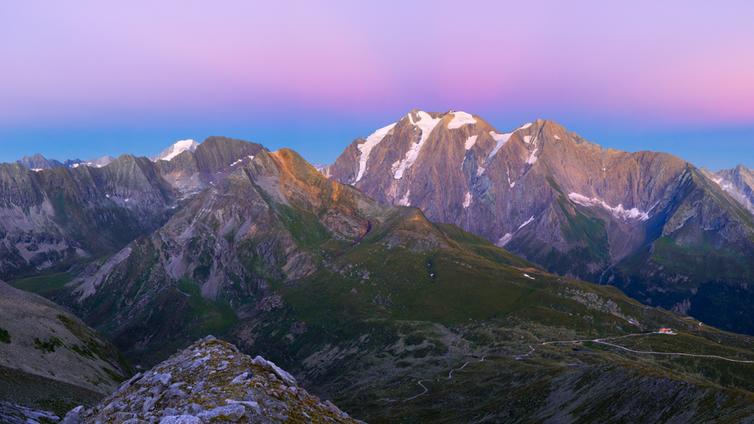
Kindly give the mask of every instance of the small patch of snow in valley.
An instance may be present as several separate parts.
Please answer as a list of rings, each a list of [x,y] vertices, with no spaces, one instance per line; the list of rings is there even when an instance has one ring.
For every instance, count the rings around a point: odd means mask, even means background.
[[[536,162],[538,158],[537,154],[538,152],[538,148],[535,148],[531,153],[528,159],[527,160],[527,164],[532,165]]]
[[[534,280],[536,279],[528,274],[524,273],[523,276],[529,279]]]
[[[410,191],[409,189],[399,201],[398,204],[402,206],[410,206],[410,201],[409,199],[410,195]]]
[[[573,202],[582,206],[589,207],[599,206],[610,212],[614,216],[620,219],[627,220],[631,219],[636,220],[645,221],[649,219],[649,214],[636,208],[627,209],[621,204],[613,207],[603,200],[595,197],[591,198],[578,193],[569,193],[569,199]]]
[[[464,199],[463,206],[464,209],[468,208],[471,205],[473,197],[472,196],[470,192],[466,192]]]
[[[453,118],[448,124],[448,129],[456,129],[461,127],[465,125],[476,124],[476,119],[470,114],[465,112],[459,111],[457,112],[453,112]]]
[[[359,169],[354,182],[355,183],[361,180],[366,170],[368,160],[371,152],[395,126],[397,123],[393,123],[379,129],[366,138],[365,142],[357,146],[357,147],[361,153],[359,160]]]
[[[536,217],[532,216],[523,223],[512,233],[507,233],[502,236],[498,241],[496,245],[500,247],[503,247],[509,243],[512,239],[514,234],[522,229],[534,221]]]
[[[469,136],[465,142],[465,150],[469,150],[470,149],[474,146],[476,142],[478,137],[477,135],[472,135],[474,136]]]
[[[532,140],[532,136],[531,136],[528,135],[523,137],[523,141],[527,144],[530,144]]]
[[[513,235],[511,233],[507,233],[501,237],[496,244],[497,246],[502,247],[503,247],[508,244],[511,240]]]
[[[536,217],[532,216],[520,225],[516,231],[518,231],[525,227],[535,220],[535,218]]]
[[[240,159],[230,164],[230,167],[233,167],[241,163],[242,163],[243,159]]]
[[[515,181],[511,181],[510,174],[510,169],[509,166],[506,170],[507,180],[510,188],[514,188],[516,184],[516,182]]]
[[[424,144],[429,137],[432,131],[441,120],[441,118],[432,118],[432,116],[423,111],[418,111],[417,114],[420,118],[415,122],[410,114],[407,116],[412,124],[419,128],[421,132],[420,139],[411,145],[405,155],[404,159],[397,161],[392,165],[393,175],[394,179],[398,180],[402,178],[406,170],[410,168],[417,159]]]
[[[558,135],[554,135],[554,138],[557,140],[561,140],[561,139]]]

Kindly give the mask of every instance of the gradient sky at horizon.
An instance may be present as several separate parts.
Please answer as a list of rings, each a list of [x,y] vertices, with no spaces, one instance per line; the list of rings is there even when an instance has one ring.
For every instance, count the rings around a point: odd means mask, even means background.
[[[177,139],[224,135],[253,140],[271,148],[292,147],[316,164],[331,162],[355,137],[364,136],[415,108],[433,111],[464,110],[481,116],[501,131],[540,117],[555,120],[598,144],[619,149],[668,151],[700,165],[716,169],[742,163],[754,168],[754,6],[749,1],[635,1],[629,2],[579,1],[372,1],[216,1],[105,2],[89,1],[48,2],[34,0],[0,2],[0,162],[39,152],[51,158],[82,158],[125,153],[152,155]]]

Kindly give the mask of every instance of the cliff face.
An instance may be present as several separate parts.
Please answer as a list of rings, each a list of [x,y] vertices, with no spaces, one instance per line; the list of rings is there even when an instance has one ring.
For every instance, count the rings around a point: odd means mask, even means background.
[[[725,191],[749,211],[754,213],[754,171],[742,165],[740,165],[732,169],[722,170],[715,173],[711,173],[710,177]]]
[[[126,382],[114,393],[93,408],[78,407],[71,411],[63,421],[68,424],[110,422],[114,423],[139,422],[181,423],[185,424],[217,422],[277,423],[299,422],[318,423],[358,423],[331,403],[322,401],[299,386],[292,376],[272,363],[259,356],[252,358],[241,353],[231,344],[209,337],[197,342],[146,372],[138,374]]]
[[[754,332],[754,324],[738,322],[725,307],[710,307],[711,298],[718,294],[731,299],[746,291],[745,284],[754,274],[754,216],[736,200],[745,198],[745,194],[735,195],[712,181],[704,172],[671,155],[649,152],[628,153],[604,148],[591,143],[551,121],[539,120],[502,134],[480,118],[463,112],[433,113],[413,111],[396,122],[350,145],[334,164],[324,170],[325,175],[355,187],[383,202],[419,207],[431,220],[456,224],[557,273],[617,285],[643,301],[666,307],[695,311],[700,318],[736,331]],[[715,265],[706,272],[701,265],[714,249]],[[743,182],[746,177],[730,177],[731,181]]]
[[[158,174],[153,164],[148,159],[124,156],[102,168],[83,166],[75,168],[58,168],[36,172],[17,165],[0,165],[0,277],[10,279],[23,275],[54,269],[59,266],[114,252],[138,236],[153,230],[166,220],[175,197],[173,190]]]
[[[152,160],[127,155],[99,164],[89,163],[71,167],[61,166],[33,169],[17,164],[0,164],[0,277],[9,280],[34,273],[68,269],[72,264],[81,263],[117,252],[138,237],[150,233],[164,224],[181,201],[221,180],[244,160],[248,160],[263,149],[261,145],[222,137],[210,137],[202,144],[177,154],[169,160]]]

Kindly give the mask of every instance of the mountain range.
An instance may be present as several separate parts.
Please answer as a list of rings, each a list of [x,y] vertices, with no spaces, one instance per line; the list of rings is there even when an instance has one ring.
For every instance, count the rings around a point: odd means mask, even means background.
[[[152,160],[125,155],[104,166],[61,167],[36,172],[17,164],[0,166],[0,191],[3,250],[0,275],[17,288],[36,292],[72,311],[116,347],[137,370],[152,366],[210,333],[234,343],[241,352],[267,357],[291,372],[300,385],[321,398],[331,399],[351,416],[371,422],[603,422],[616,419],[628,422],[738,422],[754,417],[754,380],[750,378],[753,338],[716,329],[691,317],[704,297],[689,297],[692,306],[661,309],[640,303],[613,287],[578,280],[607,281],[648,303],[706,286],[689,265],[712,254],[695,251],[703,240],[714,254],[735,248],[739,256],[723,257],[715,266],[726,267],[736,257],[744,270],[751,241],[751,215],[727,185],[744,194],[747,172],[712,174],[665,154],[606,151],[548,121],[536,121],[508,134],[499,133],[478,117],[460,112],[441,114],[413,111],[396,123],[352,144],[333,165],[319,171],[291,149],[271,151],[259,144],[221,137],[173,146]],[[721,325],[735,313],[751,317],[743,305],[748,290],[727,278],[714,284],[741,289],[740,304],[720,296],[703,308],[709,312],[728,301]],[[133,392],[126,384],[110,400],[124,403]],[[173,358],[201,357],[201,343]],[[664,254],[688,262],[675,266],[655,260]],[[94,417],[109,405],[101,404],[81,416]],[[163,374],[169,360],[148,373]],[[685,246],[690,257],[680,256],[676,246]],[[208,372],[225,370],[214,360]]]
[[[754,216],[752,212],[752,171],[742,167],[713,174],[671,155],[652,152],[629,153],[600,147],[551,121],[537,120],[508,132],[499,132],[480,117],[463,112],[430,113],[415,110],[364,139],[356,139],[324,172],[332,178],[355,187],[381,202],[418,207],[433,221],[455,224],[558,274],[615,285],[638,300],[691,315],[725,329],[753,334],[754,318],[749,307],[754,298],[750,283],[754,277]]]

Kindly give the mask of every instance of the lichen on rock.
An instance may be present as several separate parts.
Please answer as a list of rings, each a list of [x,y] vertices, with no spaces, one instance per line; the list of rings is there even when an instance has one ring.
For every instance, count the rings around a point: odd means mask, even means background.
[[[329,402],[322,401],[299,387],[292,376],[271,362],[259,356],[253,359],[239,351],[235,346],[210,336],[199,341],[143,374],[139,373],[126,382],[112,395],[93,408],[79,407],[69,412],[63,422],[69,424],[144,422],[166,424],[195,424],[217,422],[281,423],[285,422],[330,423],[358,423]]]

